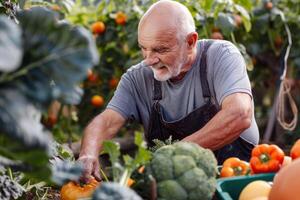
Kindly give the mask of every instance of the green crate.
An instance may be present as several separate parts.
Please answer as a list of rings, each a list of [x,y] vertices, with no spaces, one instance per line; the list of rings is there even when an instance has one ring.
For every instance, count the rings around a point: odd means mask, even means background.
[[[273,181],[274,173],[269,173],[267,174],[260,174],[248,176],[240,176],[225,178],[221,178],[217,180],[217,189],[218,199],[221,200],[238,200],[240,194],[243,188],[252,181],[261,180],[269,182],[269,181]]]

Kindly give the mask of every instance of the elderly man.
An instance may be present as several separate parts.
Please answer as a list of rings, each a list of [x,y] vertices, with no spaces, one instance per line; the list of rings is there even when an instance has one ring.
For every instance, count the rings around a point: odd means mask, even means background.
[[[228,41],[214,40],[198,40],[198,36],[192,16],[186,7],[176,1],[163,0],[152,5],[141,19],[138,28],[138,42],[144,57],[142,62],[130,68],[122,77],[113,97],[104,111],[93,119],[85,130],[79,159],[85,166],[85,177],[92,175],[100,180],[98,155],[103,141],[113,138],[128,119],[133,119],[143,124],[145,131],[145,138],[149,146],[153,145],[152,139],[166,140],[171,136],[175,139],[197,143],[201,146],[213,150],[220,164],[227,158],[235,156],[248,161],[253,146],[258,143],[259,135],[253,112],[253,103],[250,83],[247,74],[244,59],[236,47]]]

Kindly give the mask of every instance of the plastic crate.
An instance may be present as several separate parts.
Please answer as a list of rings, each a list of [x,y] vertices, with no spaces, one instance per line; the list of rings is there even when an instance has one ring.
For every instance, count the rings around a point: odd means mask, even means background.
[[[268,182],[273,181],[274,173],[270,173],[266,174],[260,174],[248,176],[239,176],[227,178],[221,178],[217,180],[217,189],[218,199],[221,200],[238,200],[240,194],[244,187],[248,184],[253,181],[260,180],[266,181]]]

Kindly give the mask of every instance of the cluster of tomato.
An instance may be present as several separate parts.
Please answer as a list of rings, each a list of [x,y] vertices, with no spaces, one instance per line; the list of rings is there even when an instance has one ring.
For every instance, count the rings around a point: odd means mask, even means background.
[[[220,173],[220,177],[227,177],[243,175],[251,174],[268,173],[277,172],[281,168],[292,161],[300,157],[300,139],[296,141],[296,142],[291,149],[290,156],[286,156],[282,149],[276,145],[272,144],[271,145],[267,144],[262,144],[258,145],[252,150],[250,162],[249,163],[245,161],[239,159],[235,157],[229,158],[224,162]]]
[[[90,28],[95,37],[99,36],[105,33],[106,29],[106,26],[104,22],[102,21],[97,21],[93,23],[92,23]],[[127,15],[124,13],[120,11],[113,15],[116,24],[122,26],[124,26],[126,24],[127,20]],[[105,103],[104,97],[99,94],[96,94],[92,96],[90,101],[93,106],[96,107],[102,107]],[[96,85],[100,83],[100,79],[98,74],[97,73],[92,71],[93,70],[88,70],[87,77],[88,82],[91,84]],[[118,84],[119,80],[120,79],[116,77],[112,77],[109,81],[109,88],[111,89],[115,89]]]

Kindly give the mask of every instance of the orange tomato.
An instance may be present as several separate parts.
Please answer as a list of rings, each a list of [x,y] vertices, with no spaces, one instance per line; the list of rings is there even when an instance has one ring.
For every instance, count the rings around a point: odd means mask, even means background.
[[[100,34],[104,33],[105,29],[105,25],[102,21],[98,21],[96,22],[95,22],[91,25],[91,29],[92,33],[100,35]]]
[[[142,174],[144,172],[145,168],[144,164],[143,166],[141,166],[138,170],[139,173]]]
[[[89,69],[87,73],[87,80],[92,83],[96,83],[99,79],[98,75],[95,73],[90,69]]]
[[[96,179],[92,178],[88,183],[82,186],[78,183],[72,181],[67,183],[68,184],[63,185],[62,189],[61,187],[60,196],[61,200],[77,200],[77,199],[90,197],[99,184],[100,184]]]
[[[293,160],[297,158],[300,158],[300,139],[298,139],[294,144],[291,149],[290,154],[290,155]]]
[[[104,98],[102,96],[98,95],[94,95],[91,100],[91,104],[96,107],[102,107],[104,104]]]
[[[60,11],[61,9],[62,8],[58,5],[52,5],[51,8],[53,11]]]
[[[240,159],[235,157],[231,157],[231,158],[226,159],[223,164],[223,166],[221,170],[220,176],[223,177],[229,177],[234,176],[245,175],[249,173],[251,171],[249,163],[248,163],[245,161],[240,160]]]
[[[242,18],[240,15],[236,14],[234,16],[234,20],[237,27],[240,27],[242,24],[243,23]]]
[[[119,79],[114,77],[110,79],[109,82],[109,88],[111,89],[115,89],[117,86],[119,82]]]
[[[57,117],[53,114],[48,115],[45,119],[44,117],[42,121],[45,126],[50,129],[54,127],[53,126],[57,123]]]
[[[258,64],[257,63],[257,59],[255,57],[251,57],[252,63],[254,65]]]
[[[130,177],[127,182],[127,186],[130,187],[136,182],[132,179]]]
[[[116,15],[115,22],[120,25],[125,25],[127,20],[127,18],[126,14],[120,11],[116,13]]]
[[[264,5],[266,9],[271,10],[273,7],[273,3],[271,2],[266,2],[265,5]]]
[[[276,48],[281,48],[283,44],[283,40],[281,36],[279,35],[277,36],[276,36],[274,40],[274,44]]]
[[[223,40],[224,37],[223,37],[222,33],[218,32],[213,32],[211,35],[211,39],[214,39]]]
[[[220,28],[214,26],[211,31],[214,32],[220,32]]]

